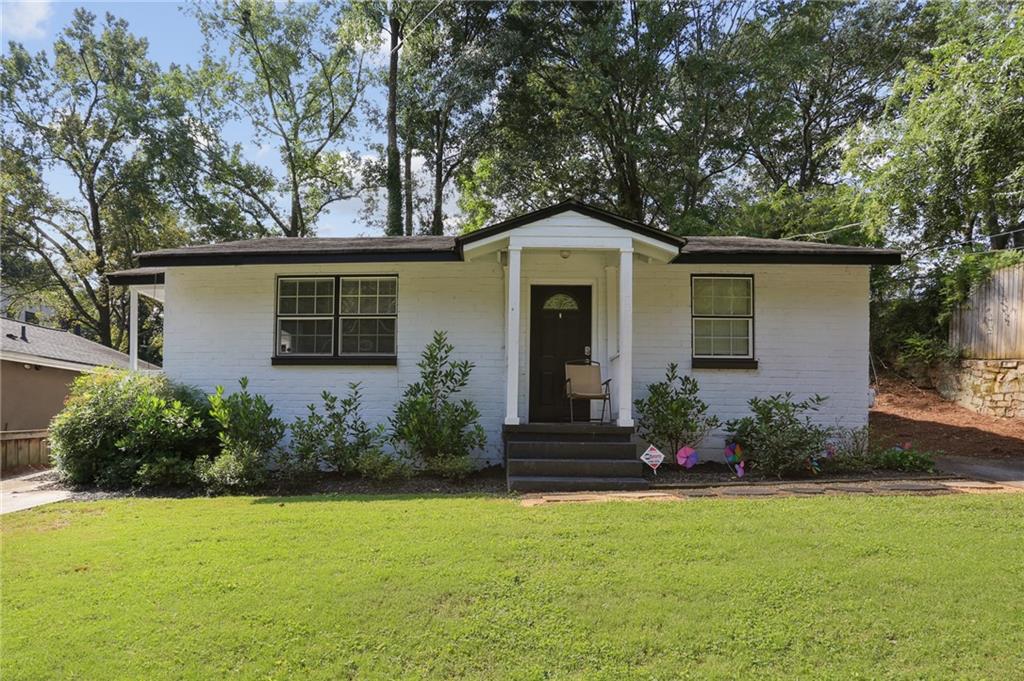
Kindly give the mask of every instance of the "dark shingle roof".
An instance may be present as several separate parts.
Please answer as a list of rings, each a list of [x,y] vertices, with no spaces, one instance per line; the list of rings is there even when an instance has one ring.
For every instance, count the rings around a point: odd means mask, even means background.
[[[674,263],[753,263],[858,264],[899,264],[900,252],[895,250],[800,241],[734,236],[689,236]]]
[[[129,356],[113,349],[63,330],[49,328],[0,317],[0,355],[9,360],[9,353],[17,353],[45,360],[51,360],[79,365],[84,369],[94,366],[109,366],[125,369],[129,367]],[[140,368],[159,369],[160,367],[140,360],[139,364]],[[24,329],[25,340],[22,339],[22,329]]]
[[[456,238],[449,236],[421,236],[406,237],[295,238],[279,237],[227,242],[146,252],[139,255],[139,263],[145,269],[177,265],[220,265],[274,263],[284,262],[297,263],[400,261],[459,260],[455,250]]]
[[[120,284],[151,283],[167,266],[308,263],[409,262],[420,261],[461,261],[463,245],[568,211],[575,211],[659,240],[679,248],[679,254],[672,262],[688,263],[895,264],[901,260],[898,251],[809,242],[741,237],[700,236],[679,237],[575,201],[568,201],[495,224],[481,230],[457,237],[442,236],[324,238],[267,238],[151,251],[138,256],[140,268],[108,274],[109,281]]]

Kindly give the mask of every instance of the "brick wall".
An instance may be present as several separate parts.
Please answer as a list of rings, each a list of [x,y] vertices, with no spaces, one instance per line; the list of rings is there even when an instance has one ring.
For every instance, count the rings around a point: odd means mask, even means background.
[[[267,395],[286,422],[304,413],[306,404],[318,402],[321,390],[343,393],[348,382],[362,381],[368,420],[384,423],[406,384],[418,378],[417,360],[434,329],[446,329],[459,357],[472,360],[476,365],[466,397],[476,402],[490,441],[482,457],[497,462],[501,457],[501,425],[504,413],[504,285],[502,268],[495,257],[486,262],[222,267],[171,268],[166,276],[164,371],[173,378],[211,391],[218,383],[232,389],[240,376],[249,376],[251,390]],[[723,420],[745,415],[747,398],[791,390],[799,400],[815,392],[831,397],[818,417],[822,423],[861,426],[868,421],[868,268],[835,266],[706,266],[701,268],[640,262],[635,265],[634,398],[642,395],[648,382],[659,380],[671,360],[690,373],[689,285],[691,273],[741,273],[755,276],[755,352],[760,365],[756,371],[694,370],[705,399]],[[270,366],[274,342],[274,283],[276,275],[341,274],[399,274],[398,366],[368,367],[334,366]],[[612,270],[618,257],[576,252],[565,261],[557,253],[524,253],[523,284],[592,281],[595,320],[594,357],[607,362],[615,354],[616,292]],[[520,416],[528,414],[528,296],[524,294],[520,394]],[[720,452],[721,434],[715,434],[701,454],[714,457]]]

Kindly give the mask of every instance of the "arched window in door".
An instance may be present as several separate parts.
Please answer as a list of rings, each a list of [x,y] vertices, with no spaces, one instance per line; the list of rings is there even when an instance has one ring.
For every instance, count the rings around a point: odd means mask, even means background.
[[[574,311],[579,310],[579,305],[575,298],[565,293],[557,293],[552,295],[543,303],[543,310],[564,311]]]

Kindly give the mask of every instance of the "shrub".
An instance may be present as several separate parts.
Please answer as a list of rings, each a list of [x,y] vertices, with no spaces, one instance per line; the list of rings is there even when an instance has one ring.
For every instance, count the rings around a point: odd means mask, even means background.
[[[800,402],[794,402],[789,392],[764,398],[752,398],[748,402],[753,415],[727,422],[728,441],[740,444],[745,451],[746,459],[763,474],[780,476],[804,471],[817,472],[819,466],[828,445],[831,430],[814,424],[805,412],[817,410],[826,398],[817,395]]]
[[[107,369],[78,376],[71,387],[64,408],[50,424],[50,437],[56,469],[64,480],[77,485],[94,484],[106,488],[190,483],[194,479],[190,472],[194,461],[212,451],[215,445],[215,425],[209,418],[201,393],[173,382],[161,374],[143,374]]]
[[[917,366],[926,368],[939,364],[953,364],[961,358],[961,351],[949,345],[947,341],[941,338],[931,337],[919,334],[915,334],[906,338],[901,347],[897,362],[903,367],[912,367]]]
[[[486,444],[485,432],[478,422],[479,412],[471,401],[453,399],[468,383],[473,364],[467,361],[451,361],[454,348],[443,331],[435,331],[432,342],[426,347],[418,364],[421,375],[419,382],[408,385],[391,419],[391,437],[397,449],[429,471],[446,477],[460,478],[472,470],[471,451]]]
[[[830,442],[825,454],[820,461],[822,470],[838,473],[842,472],[849,473],[870,471],[873,467],[871,455],[869,428],[865,426],[860,428],[834,428],[831,433]]]
[[[253,489],[265,481],[268,465],[285,432],[285,425],[280,419],[273,417],[273,407],[260,395],[252,395],[247,391],[248,381],[245,376],[239,381],[241,390],[225,397],[223,386],[217,386],[215,393],[209,396],[210,413],[221,427],[218,437],[221,452],[213,459],[201,459],[196,462],[197,474],[211,492],[218,492]]]
[[[321,414],[313,404],[308,405],[308,417],[297,419],[291,426],[292,433],[293,467],[300,472],[312,472],[325,464],[344,474],[355,472],[376,479],[384,479],[402,474],[405,463],[383,451],[385,428],[381,425],[372,428],[362,416],[362,396],[359,383],[352,383],[346,396],[340,400],[334,395],[326,391],[322,393],[325,414]]]
[[[880,449],[872,452],[871,458],[873,466],[879,469],[909,472],[930,472],[935,469],[933,456],[929,453],[918,451],[911,448],[893,447],[886,449]]]
[[[673,461],[677,450],[687,446],[695,448],[701,443],[709,432],[720,425],[718,417],[707,415],[708,405],[698,398],[699,385],[691,376],[678,376],[678,364],[672,362],[667,369],[664,381],[649,384],[647,397],[635,400],[638,419],[637,428],[640,435],[647,441],[665,452],[668,460]]]

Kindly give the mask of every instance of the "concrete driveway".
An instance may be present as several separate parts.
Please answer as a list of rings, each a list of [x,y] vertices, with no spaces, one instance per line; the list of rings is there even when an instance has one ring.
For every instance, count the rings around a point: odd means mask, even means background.
[[[34,471],[6,479],[0,480],[0,514],[10,513],[46,504],[64,500],[71,497],[71,492],[63,490],[51,490],[39,489],[48,482],[47,477],[51,471]]]
[[[953,474],[970,479],[992,481],[1008,486],[1018,487],[1024,489],[1024,458],[994,459],[942,455],[935,457],[936,465],[941,472]]]

